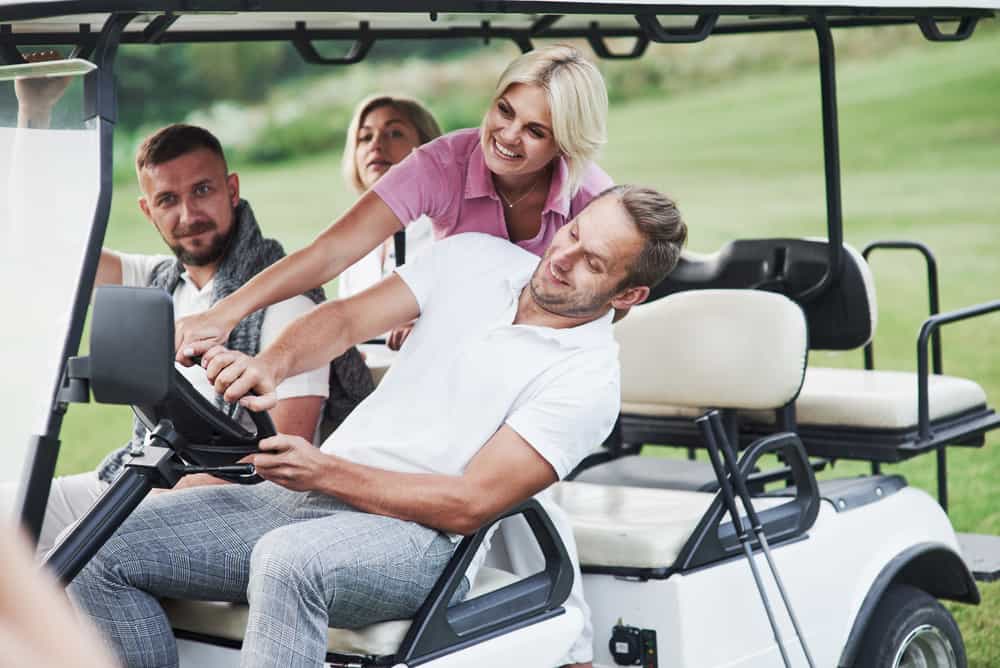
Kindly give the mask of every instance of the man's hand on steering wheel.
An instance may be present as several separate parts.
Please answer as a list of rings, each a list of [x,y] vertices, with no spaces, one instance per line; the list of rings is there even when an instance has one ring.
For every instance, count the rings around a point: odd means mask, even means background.
[[[266,411],[277,405],[276,388],[279,382],[275,371],[266,361],[259,357],[254,358],[239,352],[217,345],[205,352],[201,359],[201,364],[205,369],[209,381],[213,383],[215,391],[222,395],[227,402],[239,401],[242,406],[254,411]]]
[[[294,491],[314,491],[335,458],[321,452],[308,441],[300,437],[283,434],[279,434],[273,437],[261,440],[259,444],[260,453],[244,457],[238,463],[253,463],[259,476],[274,483]]]

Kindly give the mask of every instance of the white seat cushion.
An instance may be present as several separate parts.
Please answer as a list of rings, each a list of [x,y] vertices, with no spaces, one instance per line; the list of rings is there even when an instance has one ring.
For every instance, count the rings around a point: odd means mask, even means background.
[[[553,486],[555,500],[568,513],[573,529],[581,565],[644,568],[660,568],[674,565],[681,550],[708,509],[715,495],[711,493],[603,485],[578,482],[562,482]],[[758,511],[781,504],[788,499],[760,498],[753,502]]]
[[[707,409],[701,408],[664,404],[633,402],[629,402],[623,401],[621,408],[621,414],[654,417],[664,417],[694,419],[705,413]]]
[[[161,603],[174,629],[242,642],[248,619],[248,606],[243,604],[167,599],[163,599]],[[330,628],[328,635],[328,651],[344,654],[369,655],[381,656],[395,654],[411,624],[411,620],[394,620],[375,624],[359,629],[348,629]],[[495,568],[481,567],[477,575],[476,583],[465,599],[470,599],[501,588],[518,580],[517,576]]]
[[[779,294],[752,290],[695,290],[673,294],[652,302],[634,307],[629,315],[615,325],[615,337],[619,343],[622,380],[622,399],[626,404],[646,406],[642,415],[673,415],[678,407],[699,408],[704,406],[741,409],[773,409],[784,405],[794,398],[801,387],[807,352],[807,330],[805,318],[799,306]]]
[[[810,367],[806,372],[804,385],[795,404],[797,420],[802,425],[837,426],[882,429],[902,429],[914,427],[918,424],[917,374],[908,372]],[[987,395],[977,383],[966,379],[932,374],[929,378],[929,418],[934,420],[984,405]],[[773,422],[773,413],[752,413],[753,421]]]

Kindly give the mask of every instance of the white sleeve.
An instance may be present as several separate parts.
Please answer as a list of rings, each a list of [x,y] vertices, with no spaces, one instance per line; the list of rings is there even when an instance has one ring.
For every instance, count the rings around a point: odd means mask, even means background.
[[[299,295],[268,307],[261,328],[261,351],[271,344],[290,322],[310,311],[315,305],[313,301],[303,295]],[[277,397],[279,401],[283,399],[306,396],[320,396],[326,398],[329,394],[329,363],[319,368],[304,372],[284,380],[277,388]]]
[[[589,350],[573,355],[542,373],[518,398],[505,422],[532,446],[552,467],[560,479],[569,474],[584,457],[598,449],[610,433],[620,409],[620,372],[617,361],[616,348]]]
[[[150,283],[151,273],[157,265],[166,260],[174,260],[173,256],[167,255],[157,255],[131,254],[116,252],[121,262],[122,276],[122,285],[128,287],[148,287]]]

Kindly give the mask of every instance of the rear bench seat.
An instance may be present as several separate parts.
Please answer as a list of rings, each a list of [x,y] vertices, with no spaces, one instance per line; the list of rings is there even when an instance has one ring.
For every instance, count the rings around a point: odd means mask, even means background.
[[[988,405],[984,389],[969,379],[931,374],[928,378],[928,410],[932,435],[920,434],[918,422],[918,376],[913,372],[809,367],[794,405],[782,410],[740,410],[737,417],[742,444],[775,431],[792,429],[798,432],[810,456],[894,462],[951,444],[982,445],[984,432],[1000,425],[1000,418]],[[691,420],[711,407],[722,408],[724,398],[710,398],[695,406],[687,397],[678,402],[674,391],[657,394],[642,390],[665,367],[651,362],[666,354],[669,311],[664,309],[659,318],[632,320],[631,315],[616,326],[616,333],[623,348],[623,404],[616,440],[610,443],[612,452],[636,453],[644,443],[700,447],[700,439]],[[822,273],[826,242],[813,240],[774,239],[735,241],[713,256],[686,255],[677,271],[656,289],[665,302],[682,294],[705,294],[701,286],[737,287],[768,283],[762,279],[779,259],[784,263],[782,282],[772,282],[768,287],[792,293]],[[822,297],[804,305],[811,349],[849,350],[864,346],[873,336],[878,319],[873,279],[866,260],[855,250],[845,244],[841,279]],[[635,463],[625,457],[580,474],[577,480],[705,490],[712,483],[709,469],[703,463]],[[734,322],[729,329],[734,335],[746,336],[746,326]],[[639,357],[629,357],[628,348],[639,350]]]

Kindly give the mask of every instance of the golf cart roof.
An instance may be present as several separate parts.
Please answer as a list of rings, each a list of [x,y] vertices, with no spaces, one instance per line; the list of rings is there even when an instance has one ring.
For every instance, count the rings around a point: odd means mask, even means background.
[[[38,0],[31,2],[0,0],[1,43],[24,45],[80,42],[98,33],[112,12],[138,12],[138,16],[127,25],[121,43],[287,40],[305,36],[314,39],[356,39],[365,35],[372,39],[482,38],[511,39],[523,46],[532,38],[566,38],[647,37],[654,41],[699,41],[708,35],[811,28],[808,17],[822,12],[832,27],[910,23],[923,16],[924,20],[992,16],[1000,9],[1000,0],[922,0],[857,0],[847,3],[735,0],[726,1],[696,0],[675,4],[646,0],[587,2],[571,0],[507,0],[500,2],[431,0],[421,3],[419,13],[405,0],[377,0],[356,3],[315,0],[260,0],[256,2],[186,2],[163,0],[124,3],[107,0]],[[657,27],[671,34],[657,36]]]

